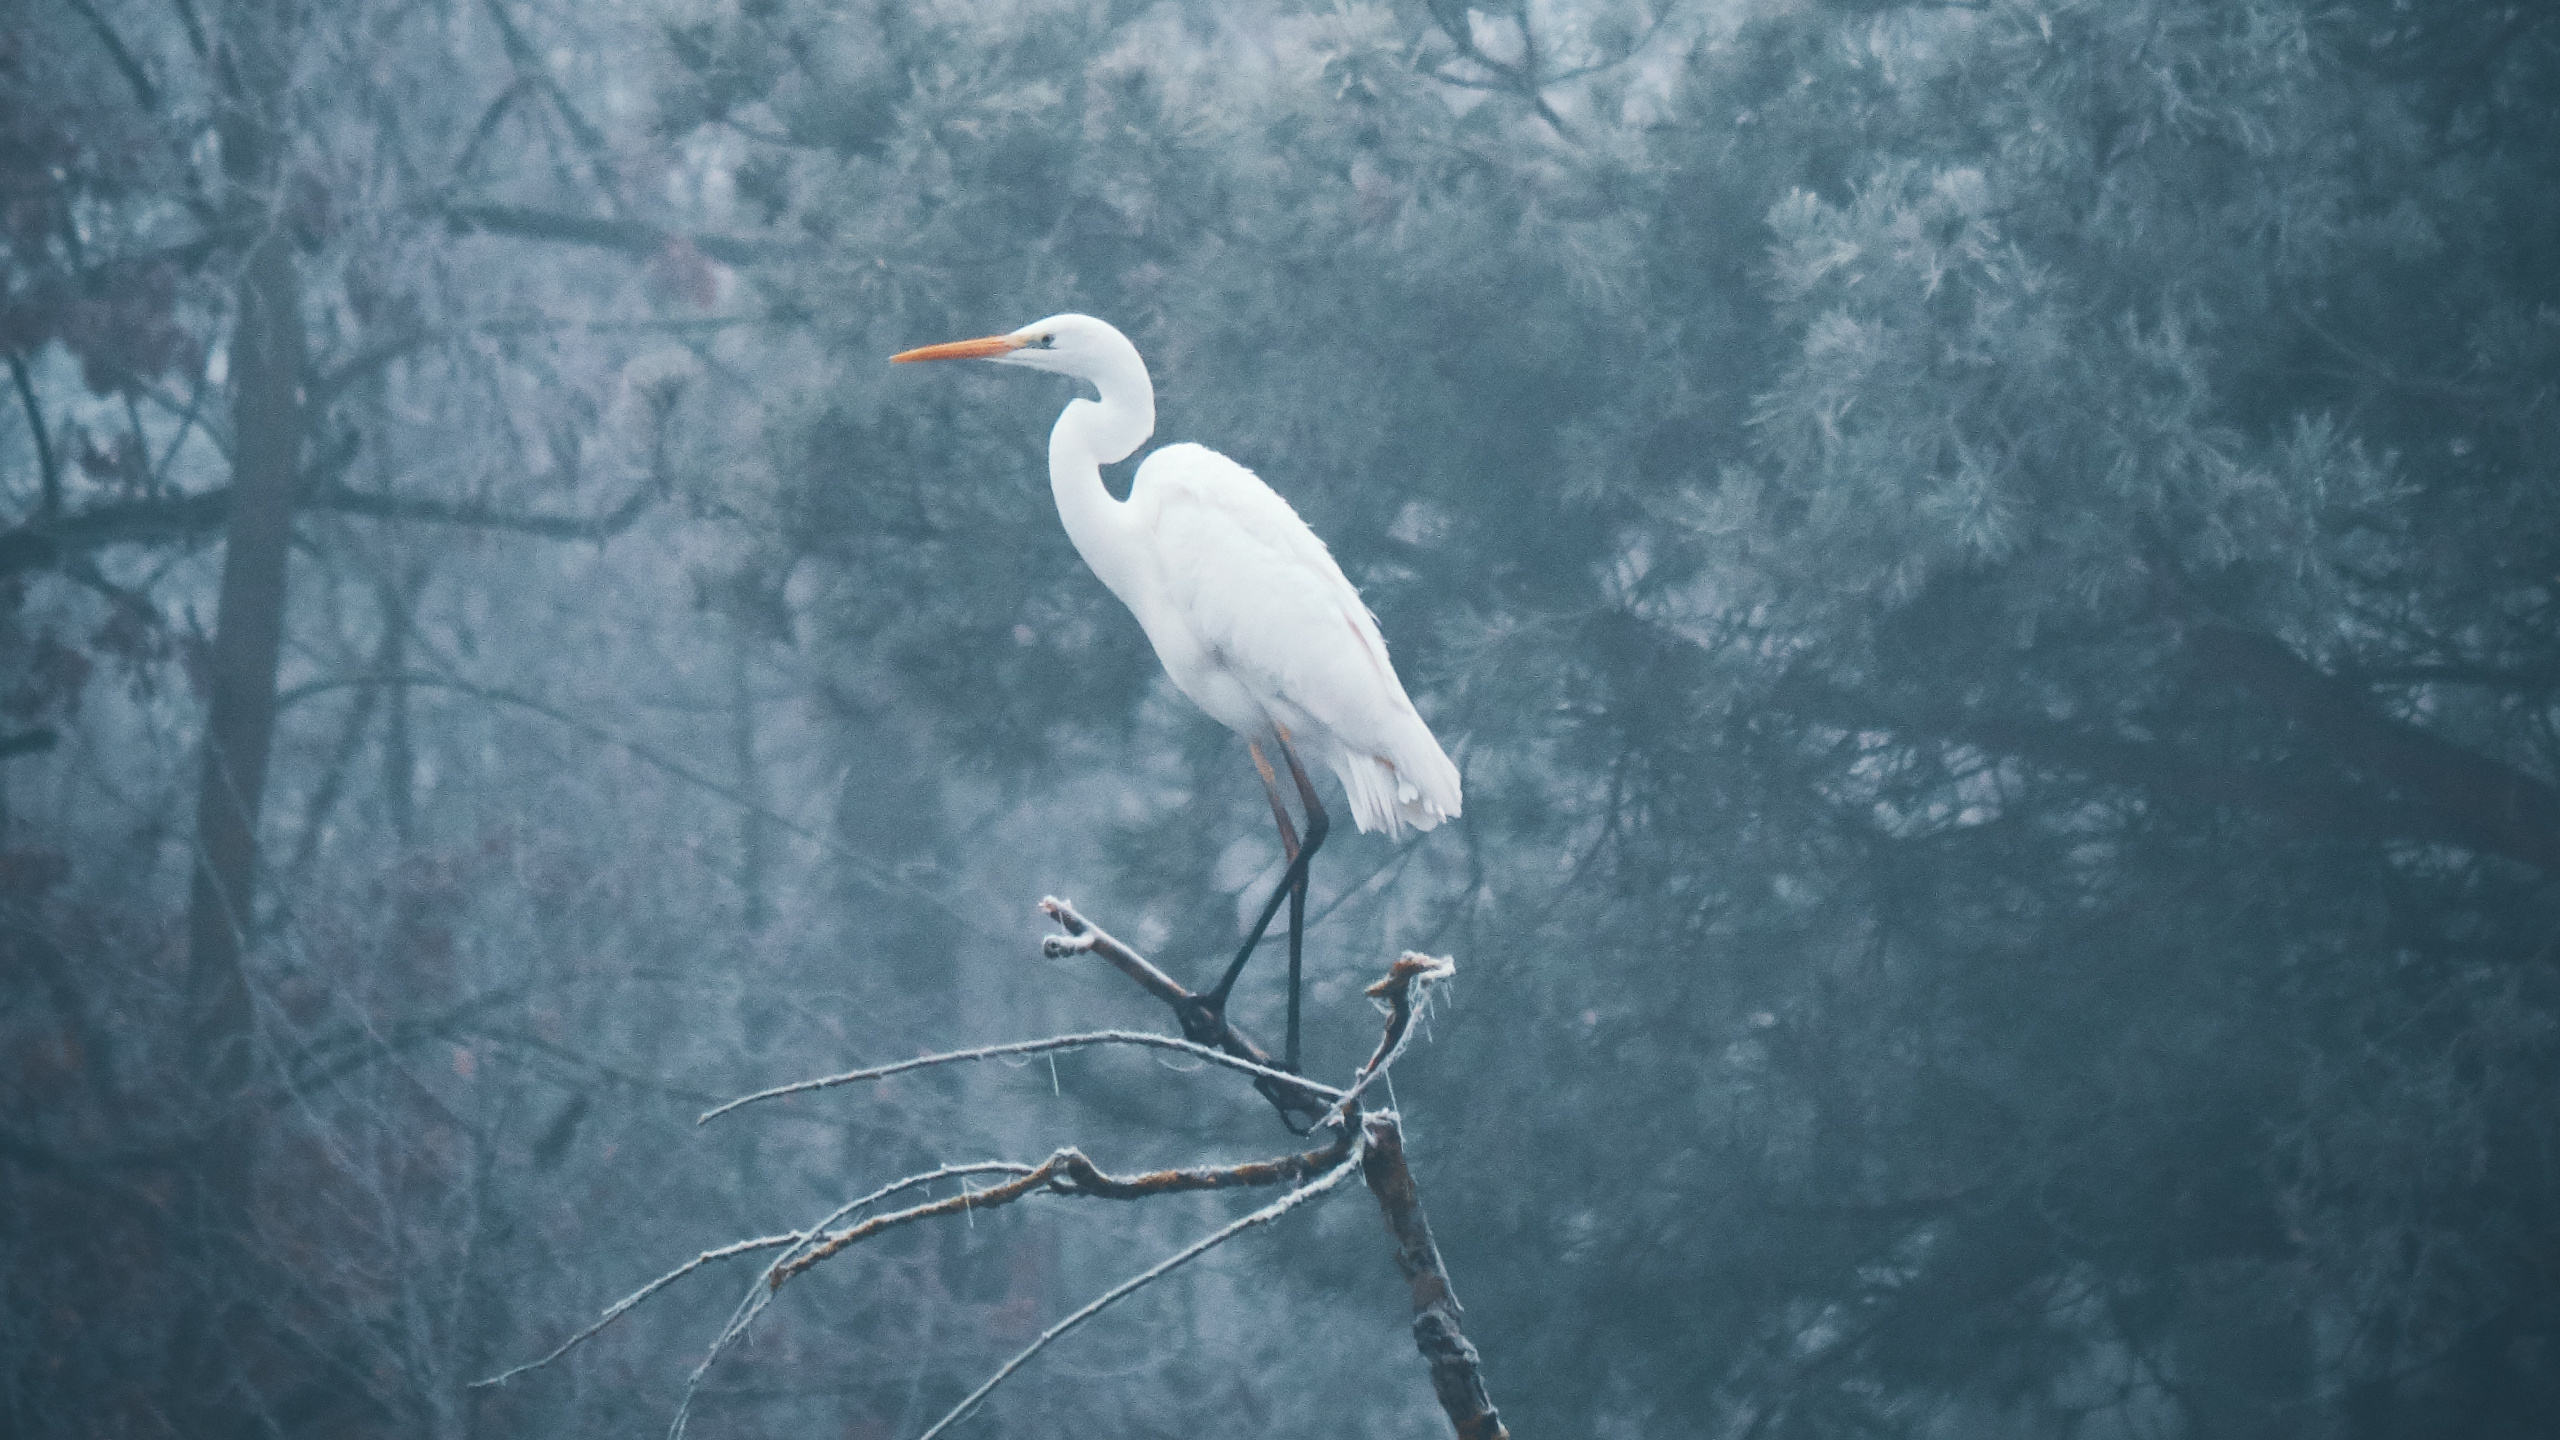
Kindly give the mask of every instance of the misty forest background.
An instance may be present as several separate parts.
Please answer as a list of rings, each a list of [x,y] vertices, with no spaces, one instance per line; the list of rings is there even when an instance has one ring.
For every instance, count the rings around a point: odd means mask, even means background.
[[[653,1434],[752,1270],[693,1277],[550,1371],[472,1391],[706,1245],[788,1229],[899,1173],[1076,1142],[1112,1168],[1275,1154],[1289,1139],[1233,1078],[1098,1053],[810,1097],[695,1128],[707,1102],[940,1047],[1167,1020],[1100,964],[1036,958],[1050,891],[1197,980],[1279,859],[1242,746],[1187,705],[1057,527],[1040,466],[1062,383],[966,367],[892,371],[889,352],[1083,309],[1126,328],[1156,371],[1164,439],[1200,439],[1262,472],[1334,546],[1467,779],[1464,819],[1403,847],[1343,832],[1318,863],[1309,1018],[1314,1073],[1344,1075],[1378,1033],[1358,990],[1402,946],[1455,955],[1460,976],[1396,1078],[1415,1168],[1504,1414],[1522,1436],[2481,1436],[2532,1432],[2560,1406],[2560,24],[2552,7],[2420,0],[1327,0],[625,0],[13,0],[0,38],[0,778],[0,1429],[20,1436]],[[1374,1208],[1352,1196],[1225,1248],[1044,1355],[969,1432],[1372,1437],[1442,1434]],[[1048,1201],[901,1238],[811,1273],[703,1381],[694,1433],[908,1437],[1046,1323],[1254,1199]],[[1267,1034],[1283,966],[1266,961],[1237,1004]]]

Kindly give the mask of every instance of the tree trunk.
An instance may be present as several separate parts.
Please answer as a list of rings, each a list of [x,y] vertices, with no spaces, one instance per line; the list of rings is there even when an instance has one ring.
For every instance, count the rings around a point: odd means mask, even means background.
[[[254,1130],[247,1093],[253,1082],[252,1011],[243,956],[254,927],[258,820],[271,747],[296,483],[302,447],[305,345],[293,241],[275,202],[282,180],[280,117],[284,111],[298,19],[292,0],[232,8],[217,63],[222,83],[216,119],[233,212],[256,225],[259,236],[244,258],[229,356],[234,444],[224,564],[207,680],[209,694],[189,905],[188,1050],[202,1116],[181,1244],[200,1289],[179,1323],[166,1402],[185,1433],[215,1437],[263,1433],[269,1401],[243,1391],[244,1378],[278,1353],[258,1321]]]
[[[230,356],[236,382],[233,498],[209,677],[210,698],[198,808],[198,842],[190,901],[191,998],[199,1076],[216,1102],[234,1095],[247,1080],[248,995],[240,964],[252,923],[257,858],[255,830],[271,746],[301,419],[299,400],[304,344],[298,308],[298,280],[287,238],[271,233],[253,250],[240,285],[240,319]]]

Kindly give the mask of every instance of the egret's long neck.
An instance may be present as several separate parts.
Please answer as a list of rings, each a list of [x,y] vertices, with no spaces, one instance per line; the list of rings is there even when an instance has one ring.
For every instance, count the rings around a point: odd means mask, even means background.
[[[1144,552],[1121,502],[1112,498],[1104,484],[1099,466],[1124,460],[1148,438],[1154,426],[1152,386],[1143,364],[1133,350],[1123,362],[1115,361],[1091,378],[1099,393],[1099,400],[1071,400],[1052,429],[1049,445],[1049,466],[1054,498],[1067,533],[1088,564],[1125,602],[1134,604],[1132,583]]]

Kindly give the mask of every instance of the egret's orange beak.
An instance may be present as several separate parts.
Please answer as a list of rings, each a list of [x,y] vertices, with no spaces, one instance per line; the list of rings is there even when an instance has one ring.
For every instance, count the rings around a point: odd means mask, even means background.
[[[944,343],[907,350],[891,357],[892,363],[901,363],[958,359],[993,358],[1021,348],[1027,343],[1008,335],[998,335],[981,338]]]

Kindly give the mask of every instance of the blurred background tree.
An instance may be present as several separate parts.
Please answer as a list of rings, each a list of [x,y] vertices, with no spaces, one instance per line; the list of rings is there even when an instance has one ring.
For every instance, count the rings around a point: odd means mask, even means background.
[[[1415,1160],[1501,1402],[1520,1434],[2470,1435],[2527,1432],[2560,1395],[2555,1193],[2560,482],[2560,28],[2530,5],[1629,0],[1514,4],[372,3],[323,9],[60,0],[0,40],[0,349],[0,584],[8,1122],[0,1131],[0,1412],[19,1433],[621,1432],[663,1419],[720,1303],[666,1306],[570,1369],[493,1394],[463,1390],[708,1242],[786,1227],[916,1163],[1079,1133],[1108,1165],[1269,1148],[1269,1121],[1142,1065],[1084,1059],[689,1130],[701,1099],[922,1047],[1154,1016],[1097,976],[1028,965],[1037,893],[1057,889],[1175,966],[1207,964],[1279,861],[1234,745],[1164,686],[1136,628],[1073,556],[1038,481],[1058,392],[887,370],[891,350],[1085,309],[1129,330],[1159,378],[1161,438],[1205,441],[1262,472],[1336,548],[1469,783],[1464,822],[1416,843],[1329,846],[1310,943],[1313,1065],[1342,1070],[1369,1033],[1352,988],[1399,945],[1456,953],[1464,982],[1400,1078]],[[1057,1414],[1125,1433],[1423,1434],[1437,1424],[1364,1213],[1310,1214],[1110,1320],[1123,1341],[1061,1352],[980,1426]],[[1003,1353],[1218,1203],[1128,1228],[1026,1212],[814,1278],[710,1384],[699,1426],[910,1434]],[[291,266],[306,343],[272,744],[241,974],[244,1095],[193,1081],[185,914],[225,524],[251,388],[240,298],[262,252]],[[255,73],[275,76],[277,154],[252,184],[223,129]],[[230,1218],[188,1198],[230,1172]],[[254,21],[264,70],[224,67]]]

